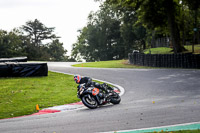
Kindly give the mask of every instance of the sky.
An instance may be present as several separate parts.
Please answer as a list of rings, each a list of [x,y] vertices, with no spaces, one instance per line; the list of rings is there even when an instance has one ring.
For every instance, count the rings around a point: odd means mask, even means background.
[[[74,43],[75,43],[79,34],[77,31],[87,25],[87,18],[90,12],[99,10],[99,4],[98,2],[94,2],[94,0],[0,0],[0,29],[8,31],[10,31],[14,28],[16,28],[20,27],[26,23],[28,21],[33,21],[37,19],[47,27],[55,27],[55,32],[54,32],[56,35],[62,37],[58,40],[64,44],[64,48],[68,50],[68,55],[70,54],[73,42]]]

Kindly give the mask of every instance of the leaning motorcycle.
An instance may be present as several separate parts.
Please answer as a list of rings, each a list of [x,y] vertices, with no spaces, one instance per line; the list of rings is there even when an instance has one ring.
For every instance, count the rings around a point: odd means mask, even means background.
[[[85,87],[85,84],[82,84],[78,86],[77,95],[77,97],[81,99],[83,104],[87,107],[91,109],[94,109],[101,105],[104,105],[110,103],[115,104],[119,104],[121,100],[121,99],[118,93],[116,93],[112,87],[107,87],[110,89],[108,89],[105,91],[104,91],[101,89],[93,87]]]

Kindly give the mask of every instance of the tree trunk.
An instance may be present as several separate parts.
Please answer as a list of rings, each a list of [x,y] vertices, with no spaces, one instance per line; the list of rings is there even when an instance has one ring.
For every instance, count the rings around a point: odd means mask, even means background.
[[[182,35],[183,33],[182,38],[182,45],[184,46],[186,42],[185,41],[185,20],[184,22],[185,18],[184,9],[184,4],[183,3],[185,2],[182,2],[182,14],[183,12],[182,17],[182,27],[181,27],[183,32]]]
[[[155,48],[155,44],[156,42],[155,37],[156,31],[154,30],[153,29],[152,34],[151,47],[151,48]]]
[[[194,53],[194,45],[197,44],[197,30],[198,32],[197,27],[197,15],[198,9],[195,10],[195,16],[194,14],[195,19],[194,24],[194,39],[192,47],[192,53]]]
[[[168,1],[167,3],[167,7],[166,5],[168,12],[167,14],[168,18],[168,23],[170,34],[173,47],[174,53],[179,53],[183,51],[184,49],[185,48],[181,46],[180,39],[180,33],[178,27],[178,25],[175,20],[175,6],[173,0],[166,0]]]
[[[142,39],[141,44],[142,42],[143,50],[147,49],[146,48],[146,44],[144,39]]]

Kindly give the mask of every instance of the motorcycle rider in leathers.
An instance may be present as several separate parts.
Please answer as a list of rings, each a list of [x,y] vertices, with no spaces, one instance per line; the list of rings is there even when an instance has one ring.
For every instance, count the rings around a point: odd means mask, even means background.
[[[78,84],[84,84],[85,82],[85,87],[89,87],[93,86],[99,89],[101,89],[106,92],[108,92],[107,89],[114,89],[110,87],[106,84],[105,83],[101,84],[97,83],[98,82],[93,82],[91,78],[89,77],[82,77],[79,75],[75,75],[74,77],[74,81]],[[106,98],[106,95],[103,96]]]

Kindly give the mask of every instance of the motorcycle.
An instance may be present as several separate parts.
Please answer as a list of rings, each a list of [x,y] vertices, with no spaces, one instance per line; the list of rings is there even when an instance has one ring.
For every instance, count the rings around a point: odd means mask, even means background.
[[[105,91],[101,89],[93,87],[94,86],[89,87],[85,87],[85,84],[82,84],[78,86],[77,95],[78,98],[82,100],[82,103],[87,107],[91,109],[95,109],[96,108],[99,106],[104,105],[110,103],[115,104],[119,104],[121,100],[121,99],[118,93],[116,93],[112,87],[108,87],[107,86],[106,91]]]

